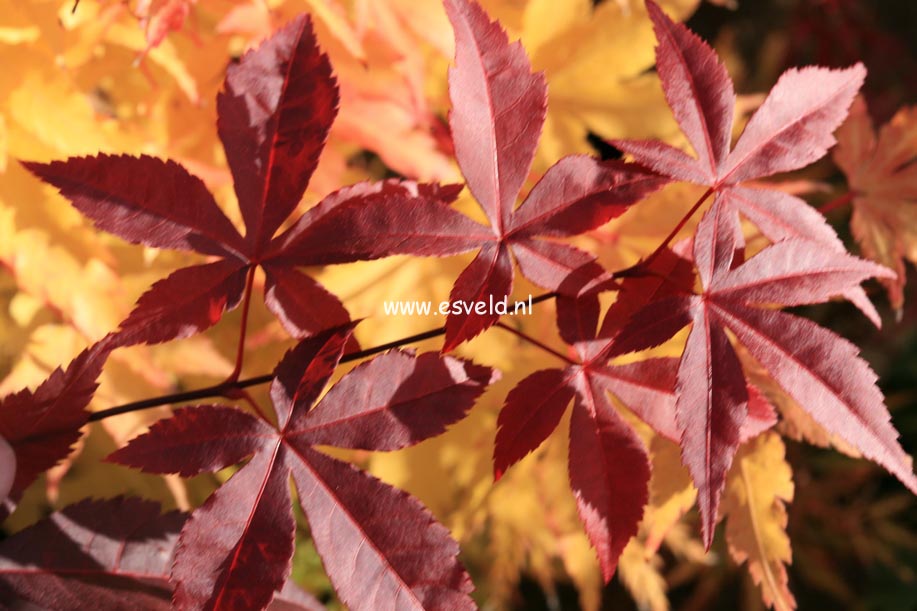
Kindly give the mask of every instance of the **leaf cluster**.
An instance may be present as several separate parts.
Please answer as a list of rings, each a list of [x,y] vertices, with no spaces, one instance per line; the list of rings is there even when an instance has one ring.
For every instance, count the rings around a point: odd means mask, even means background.
[[[562,366],[529,372],[507,394],[498,419],[492,461],[496,481],[552,436],[570,405],[567,476],[580,520],[607,584],[637,542],[652,548],[696,500],[704,548],[710,549],[718,520],[727,517],[726,536],[732,556],[748,566],[768,605],[794,608],[785,570],[792,557],[785,529],[793,484],[776,424],[806,422],[880,465],[917,493],[911,460],[900,446],[874,374],[849,341],[783,308],[846,298],[878,325],[881,319],[860,283],[877,277],[899,295],[904,280],[886,267],[850,255],[823,215],[795,196],[760,184],[761,179],[807,166],[826,154],[866,75],[861,64],[841,71],[815,67],[786,71],[732,145],[736,94],[728,72],[710,47],[651,0],[645,6],[657,39],[656,68],[668,104],[691,153],[658,140],[613,140],[629,160],[604,161],[582,154],[561,157],[529,184],[548,113],[547,82],[524,51],[474,0],[444,0],[455,39],[455,62],[449,73],[449,132],[464,185],[392,179],[341,186],[304,211],[298,210],[337,117],[342,93],[309,16],[300,15],[229,67],[217,100],[217,131],[226,158],[244,232],[231,221],[203,181],[180,162],[147,156],[97,154],[46,163],[22,162],[34,176],[52,186],[99,229],[145,247],[193,252],[204,259],[153,284],[118,327],[32,391],[13,393],[0,401],[0,487],[7,516],[37,477],[68,456],[91,416],[87,410],[107,358],[116,350],[189,338],[214,326],[235,307],[242,310],[234,369],[224,382],[194,395],[242,402],[184,405],[111,454],[106,461],[157,474],[190,477],[231,468],[233,475],[189,515],[159,512],[150,502],[124,498],[77,503],[0,544],[0,591],[3,597],[54,608],[108,605],[202,609],[318,608],[319,603],[290,585],[299,507],[335,592],[349,608],[474,609],[471,578],[459,559],[459,543],[418,499],[340,458],[338,451],[391,452],[418,445],[462,421],[500,374],[495,368],[447,354],[496,326],[560,359]],[[557,332],[569,348],[565,355],[499,320],[499,315],[452,307],[443,327],[422,337],[444,336],[440,353],[400,349],[416,337],[361,351],[345,304],[304,270],[396,256],[445,257],[476,252],[452,285],[450,303],[498,302],[511,296],[519,275],[547,292],[538,301],[555,301]],[[611,271],[572,240],[597,230],[660,190],[679,182],[697,185],[705,192],[650,254],[632,266]],[[263,379],[241,380],[255,276],[263,277],[264,303],[296,343]],[[849,123],[836,156],[858,190],[879,192],[875,174],[905,181],[907,172],[891,162],[863,171],[862,158],[893,146],[887,133],[854,147]],[[185,18],[188,2],[162,6],[147,25],[150,49]],[[656,444],[675,442],[688,476],[667,490]],[[454,206],[466,188],[481,210],[481,223]],[[270,381],[270,412],[254,401],[245,388]],[[331,385],[339,363],[381,353],[346,373]],[[866,192],[856,199],[861,215],[884,195]],[[674,241],[695,214],[703,214],[690,239]],[[758,252],[749,247],[748,231],[763,234],[769,244]],[[897,263],[904,254],[898,247],[883,263]],[[41,552],[53,537],[66,545]],[[676,357],[659,352],[675,344]]]

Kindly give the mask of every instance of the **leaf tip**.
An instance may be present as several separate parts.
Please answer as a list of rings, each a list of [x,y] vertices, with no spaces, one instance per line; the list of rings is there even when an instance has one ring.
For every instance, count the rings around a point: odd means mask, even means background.
[[[654,20],[657,16],[667,17],[661,7],[653,0],[645,0],[645,4],[647,11]]]
[[[868,70],[863,62],[859,61],[852,66],[848,70],[854,73],[858,77],[862,80],[865,80]]]
[[[28,160],[17,159],[17,162],[29,173],[43,182],[48,182],[45,177],[49,169],[55,162],[48,163]]]
[[[713,542],[714,538],[714,526],[708,526],[705,522],[702,528],[702,541],[704,548],[705,552],[709,553],[712,547]]]
[[[645,0],[645,4],[648,15],[653,25],[653,30],[656,35],[657,45],[657,52],[662,37],[661,35],[664,30],[676,26],[676,24],[665,12],[660,5],[653,0]]]

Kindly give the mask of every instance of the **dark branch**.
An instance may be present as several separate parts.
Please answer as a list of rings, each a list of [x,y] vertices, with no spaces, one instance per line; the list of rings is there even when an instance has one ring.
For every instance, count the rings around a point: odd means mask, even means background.
[[[236,391],[250,387],[268,383],[273,380],[273,375],[269,374],[245,379],[232,381],[228,380],[216,385],[195,390],[156,397],[121,405],[92,413],[88,418],[89,422],[96,422],[116,415],[178,403],[216,397],[235,398]],[[363,359],[386,351],[443,335],[445,331],[444,326],[433,329],[377,346],[346,354],[342,357],[341,362],[350,362]],[[556,297],[556,293],[548,293],[532,298],[532,304],[540,303]]]

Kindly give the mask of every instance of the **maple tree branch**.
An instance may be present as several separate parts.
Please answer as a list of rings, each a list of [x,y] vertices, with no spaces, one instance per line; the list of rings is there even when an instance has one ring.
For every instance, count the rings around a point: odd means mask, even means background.
[[[200,399],[224,396],[233,388],[241,388],[243,384],[249,380],[235,382],[232,387],[224,383],[200,389],[151,398],[122,405],[92,413],[88,418],[88,422],[95,422],[110,417],[140,410],[163,406],[172,403],[185,402]]]
[[[648,256],[642,259],[635,264],[627,268],[613,273],[611,278],[617,278],[638,275],[634,273],[650,264],[668,247],[671,242],[701,206],[715,191],[714,187],[710,187],[704,193],[671,231],[660,245]]]
[[[239,390],[271,382],[274,378],[273,373],[240,380],[230,378],[218,384],[199,389],[160,396],[133,402],[98,411],[89,415],[88,422],[96,422],[111,417],[136,411],[202,399],[220,397],[232,399],[240,398]],[[362,350],[346,354],[339,361],[345,363],[363,359],[389,350],[440,336],[445,334],[445,327],[442,326],[383,344]],[[531,303],[536,304],[555,298],[557,293],[550,292],[532,298]]]
[[[844,207],[854,199],[856,195],[855,191],[851,190],[841,196],[827,202],[818,207],[818,211],[824,215],[834,210]]]
[[[568,357],[559,352],[536,339],[515,328],[498,321],[495,326],[511,333],[523,340],[558,358],[571,365],[576,365],[577,363]]]

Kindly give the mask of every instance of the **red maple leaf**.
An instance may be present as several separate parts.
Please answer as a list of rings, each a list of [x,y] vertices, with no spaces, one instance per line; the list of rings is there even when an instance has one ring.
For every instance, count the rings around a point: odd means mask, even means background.
[[[570,427],[569,476],[585,531],[595,547],[606,583],[614,575],[620,553],[638,528],[648,498],[649,460],[642,442],[607,397],[611,393],[662,436],[678,441],[679,435],[675,415],[677,358],[653,358],[624,365],[612,365],[607,362],[616,345],[616,336],[630,316],[647,304],[689,291],[695,281],[692,264],[669,251],[663,251],[650,265],[648,275],[626,278],[621,284],[617,301],[609,308],[599,328],[600,305],[597,295],[599,286],[575,298],[562,295],[557,298],[558,324],[562,338],[573,346],[580,361],[563,369],[543,369],[525,378],[509,394],[499,417],[494,453],[495,476],[499,478],[506,469],[539,446],[557,426],[570,401],[575,400]],[[775,414],[763,398],[742,432],[743,439],[753,436],[775,423]]]
[[[704,216],[694,237],[693,253],[701,284],[700,294],[684,291],[655,299],[636,311],[616,336],[611,356],[656,346],[690,323],[691,329],[678,367],[675,417],[684,459],[697,488],[705,544],[711,545],[720,497],[726,476],[751,415],[761,412],[761,397],[746,380],[738,358],[727,335],[727,329],[820,426],[859,449],[864,455],[885,467],[916,493],[917,481],[911,470],[911,462],[900,446],[874,375],[852,344],[808,320],[773,309],[772,305],[794,306],[818,303],[848,292],[869,277],[887,278],[892,272],[883,267],[822,246],[812,240],[790,239],[775,243],[739,265],[735,253],[742,253],[739,220],[726,199],[718,199]]]
[[[6,603],[45,608],[93,611],[100,609],[127,609],[166,610],[171,608],[171,589],[168,582],[169,572],[180,531],[187,516],[177,510],[161,515],[158,503],[134,498],[117,497],[106,501],[84,500],[60,511],[0,543],[0,598]],[[289,583],[276,595],[272,609],[291,611],[319,611],[324,608],[315,598]]]
[[[571,284],[569,278],[598,279],[604,273],[592,255],[562,242],[543,239],[570,237],[601,226],[665,182],[639,165],[599,160],[583,155],[565,157],[549,168],[516,210],[515,204],[528,175],[545,118],[546,86],[543,74],[534,72],[520,43],[510,44],[505,32],[474,0],[446,0],[446,9],[454,28],[456,41],[456,66],[450,70],[449,88],[452,107],[450,122],[457,160],[470,190],[487,216],[489,228],[436,201],[412,203],[397,210],[378,205],[364,208],[359,212],[368,221],[348,226],[347,235],[373,244],[374,256],[397,254],[444,256],[480,249],[475,259],[459,276],[450,295],[451,302],[500,301],[511,293],[514,277],[513,257],[524,275],[537,285],[552,291]],[[493,325],[500,315],[450,308],[443,351],[448,351]],[[400,223],[369,223],[369,218],[398,216]]]
[[[623,548],[636,532],[648,499],[650,468],[646,450],[638,436],[618,413],[607,395],[609,391],[627,405],[637,405],[648,411],[673,411],[675,359],[650,359],[630,365],[614,366],[605,364],[605,349],[598,350],[594,356],[587,358],[582,347],[578,347],[582,361],[561,369],[541,369],[522,380],[509,394],[499,417],[494,452],[494,468],[497,479],[513,464],[538,447],[557,426],[572,398],[574,405],[570,426],[569,475],[579,514],[589,538],[597,553],[605,581],[611,580]]]
[[[470,190],[489,219],[491,230],[475,260],[461,273],[450,295],[450,301],[501,300],[511,292],[514,274],[510,258],[511,251],[523,274],[537,285],[551,291],[570,285],[570,276],[599,277],[603,272],[591,255],[566,244],[536,238],[573,236],[600,226],[662,185],[661,180],[637,166],[583,156],[567,156],[548,169],[518,208],[514,205],[530,170],[545,117],[547,96],[544,74],[535,73],[520,42],[510,44],[503,28],[491,20],[475,0],[446,0],[446,10],[455,32],[456,44],[455,66],[449,70],[450,122],[457,160]],[[448,317],[444,350],[449,350],[495,323],[497,314],[464,313]]]
[[[73,445],[81,436],[81,428],[86,424],[89,414],[86,410],[97,387],[97,381],[106,360],[113,347],[112,337],[110,336],[80,353],[65,369],[59,368],[53,371],[49,377],[33,391],[25,389],[0,399],[0,440],[9,446],[4,450],[12,460],[4,463],[0,478],[10,481],[1,491],[3,502],[0,506],[0,519],[12,512],[25,489],[41,474],[69,455]]]
[[[354,609],[398,608],[449,609],[472,608],[470,578],[457,560],[458,547],[443,526],[415,499],[346,463],[315,450],[315,444],[382,452],[407,447],[444,431],[447,426],[463,418],[495,374],[491,369],[433,353],[416,356],[409,352],[391,351],[363,364],[345,376],[313,407],[340,359],[353,326],[328,331],[303,341],[286,355],[277,368],[271,390],[277,424],[226,406],[208,405],[183,408],[110,456],[110,460],[154,473],[177,473],[186,476],[215,471],[251,459],[194,512],[183,530],[172,571],[176,604],[181,608],[264,608],[288,577],[293,551],[295,524],[291,510],[289,481],[292,477],[315,544],[331,580],[344,603]]]
[[[638,162],[669,178],[707,186],[732,214],[741,213],[757,226],[763,235],[773,242],[788,238],[804,238],[816,241],[839,254],[847,251],[823,216],[802,200],[785,192],[743,184],[750,181],[801,168],[821,158],[836,143],[833,133],[843,120],[865,77],[865,68],[860,64],[844,70],[810,67],[788,70],[783,74],[730,151],[735,97],[733,83],[716,54],[705,42],[683,25],[672,21],[653,0],[646,1],[657,37],[656,66],[668,104],[697,157],[658,141],[613,141],[614,145],[630,155]],[[881,319],[861,287],[853,287],[843,294],[878,326]]]
[[[315,168],[337,110],[338,90],[328,59],[318,48],[309,17],[302,15],[228,69],[223,89],[217,98],[218,130],[234,180],[235,190],[247,233],[243,238],[217,205],[204,183],[178,163],[147,157],[97,155],[46,164],[24,163],[36,176],[53,185],[99,228],[115,234],[130,242],[154,247],[193,251],[216,259],[210,262],[181,269],[157,283],[140,298],[135,309],[122,324],[118,338],[121,345],[162,342],[191,335],[209,327],[240,302],[257,265],[266,271],[265,302],[295,338],[349,321],[349,316],[338,299],[295,267],[360,260],[369,256],[345,234],[324,232],[342,215],[350,214],[371,202],[380,202],[387,208],[449,202],[457,196],[458,190],[408,182],[364,183],[339,190],[300,217],[286,234],[273,236],[298,205]],[[303,236],[312,237],[316,225],[322,225],[320,234],[330,249],[326,252],[303,243]],[[368,226],[369,234],[380,229]]]

